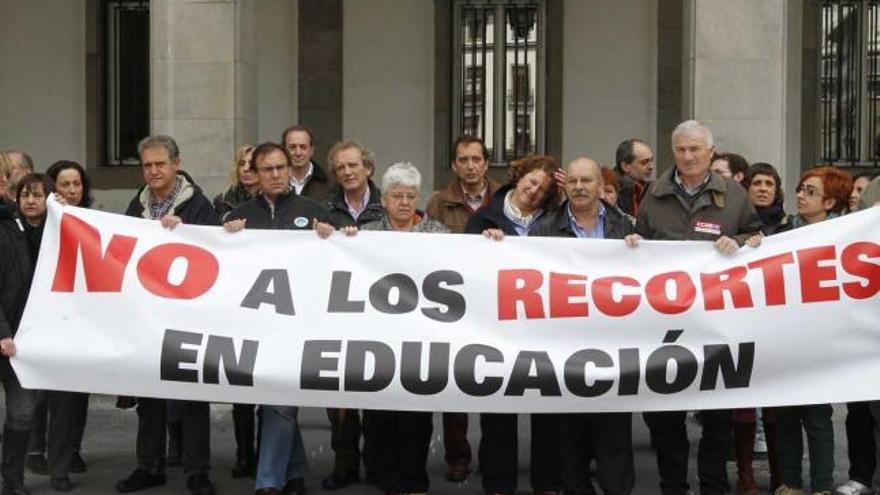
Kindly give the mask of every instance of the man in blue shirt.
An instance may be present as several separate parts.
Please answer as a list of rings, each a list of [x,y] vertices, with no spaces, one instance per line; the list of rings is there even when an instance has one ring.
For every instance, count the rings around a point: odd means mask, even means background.
[[[634,485],[634,472],[631,429],[632,413],[576,413],[563,415],[561,442],[563,453],[563,489],[564,493],[583,494],[597,493],[591,483],[589,471],[590,459],[595,458],[597,462],[597,476],[602,492],[608,495],[623,495],[631,493]],[[599,164],[591,158],[581,156],[567,165],[564,188],[567,199],[555,213],[546,215],[531,231],[530,236],[569,237],[589,239],[622,239],[634,231],[634,226],[618,209],[602,200],[603,181]]]

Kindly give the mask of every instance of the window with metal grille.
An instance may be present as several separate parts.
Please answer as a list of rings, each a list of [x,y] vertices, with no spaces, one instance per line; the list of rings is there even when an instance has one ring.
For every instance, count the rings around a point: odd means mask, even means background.
[[[546,6],[544,1],[528,0],[460,0],[453,5],[455,61],[453,65],[453,100],[452,123],[454,135],[467,134],[482,137],[489,151],[491,165],[505,166],[511,161],[529,154],[544,152],[544,98],[545,30]]]
[[[139,165],[139,157],[136,149],[138,141],[149,134],[149,80],[149,1],[106,0],[106,18],[105,45],[106,63],[105,67],[106,151],[105,166]]]
[[[821,6],[821,35],[819,51],[819,74],[820,160],[825,163],[833,163],[843,166],[876,166],[880,165],[880,85],[880,0],[823,0]]]

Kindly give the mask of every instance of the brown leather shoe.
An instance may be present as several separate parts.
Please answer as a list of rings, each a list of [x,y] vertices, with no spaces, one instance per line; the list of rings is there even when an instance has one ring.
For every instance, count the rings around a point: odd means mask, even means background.
[[[447,471],[446,477],[448,481],[458,483],[464,482],[467,478],[470,473],[470,471],[466,465],[449,465]]]

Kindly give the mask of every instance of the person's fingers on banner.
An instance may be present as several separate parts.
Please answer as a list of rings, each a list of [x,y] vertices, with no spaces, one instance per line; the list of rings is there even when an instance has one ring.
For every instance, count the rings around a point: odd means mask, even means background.
[[[172,230],[178,226],[179,224],[183,223],[181,218],[177,216],[168,214],[162,217],[160,221],[163,227]]]
[[[500,241],[504,239],[505,235],[503,231],[499,229],[491,228],[483,231],[483,235],[488,238],[496,241]]]
[[[731,255],[736,252],[740,248],[736,241],[731,238],[726,236],[723,236],[716,240],[715,244],[715,248],[721,253],[725,255]]]
[[[16,355],[16,347],[14,342],[11,337],[7,337],[0,340],[0,354],[7,357],[12,357]]]
[[[232,220],[223,224],[223,229],[230,233],[235,233],[240,231],[244,229],[246,225],[246,219],[238,219]]]
[[[643,239],[639,234],[630,234],[624,238],[626,246],[630,248],[634,248],[639,246],[639,242]]]
[[[320,222],[313,218],[314,229],[319,237],[323,239],[327,238],[334,232],[334,228],[330,225],[326,223]]]

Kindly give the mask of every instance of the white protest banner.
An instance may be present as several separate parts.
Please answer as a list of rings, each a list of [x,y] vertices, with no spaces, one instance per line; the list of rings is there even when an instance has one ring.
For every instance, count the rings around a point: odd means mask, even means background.
[[[521,412],[605,411],[722,408],[880,399],[880,300],[879,208],[764,239],[764,245],[723,257],[707,242],[646,242],[631,250],[620,240],[510,238],[497,242],[480,236],[362,232],[351,238],[337,233],[323,241],[313,232],[247,231],[231,234],[219,228],[186,226],[167,231],[158,222],[51,204],[33,289],[16,339],[20,354],[11,361],[25,387],[213,401],[386,409]]]

